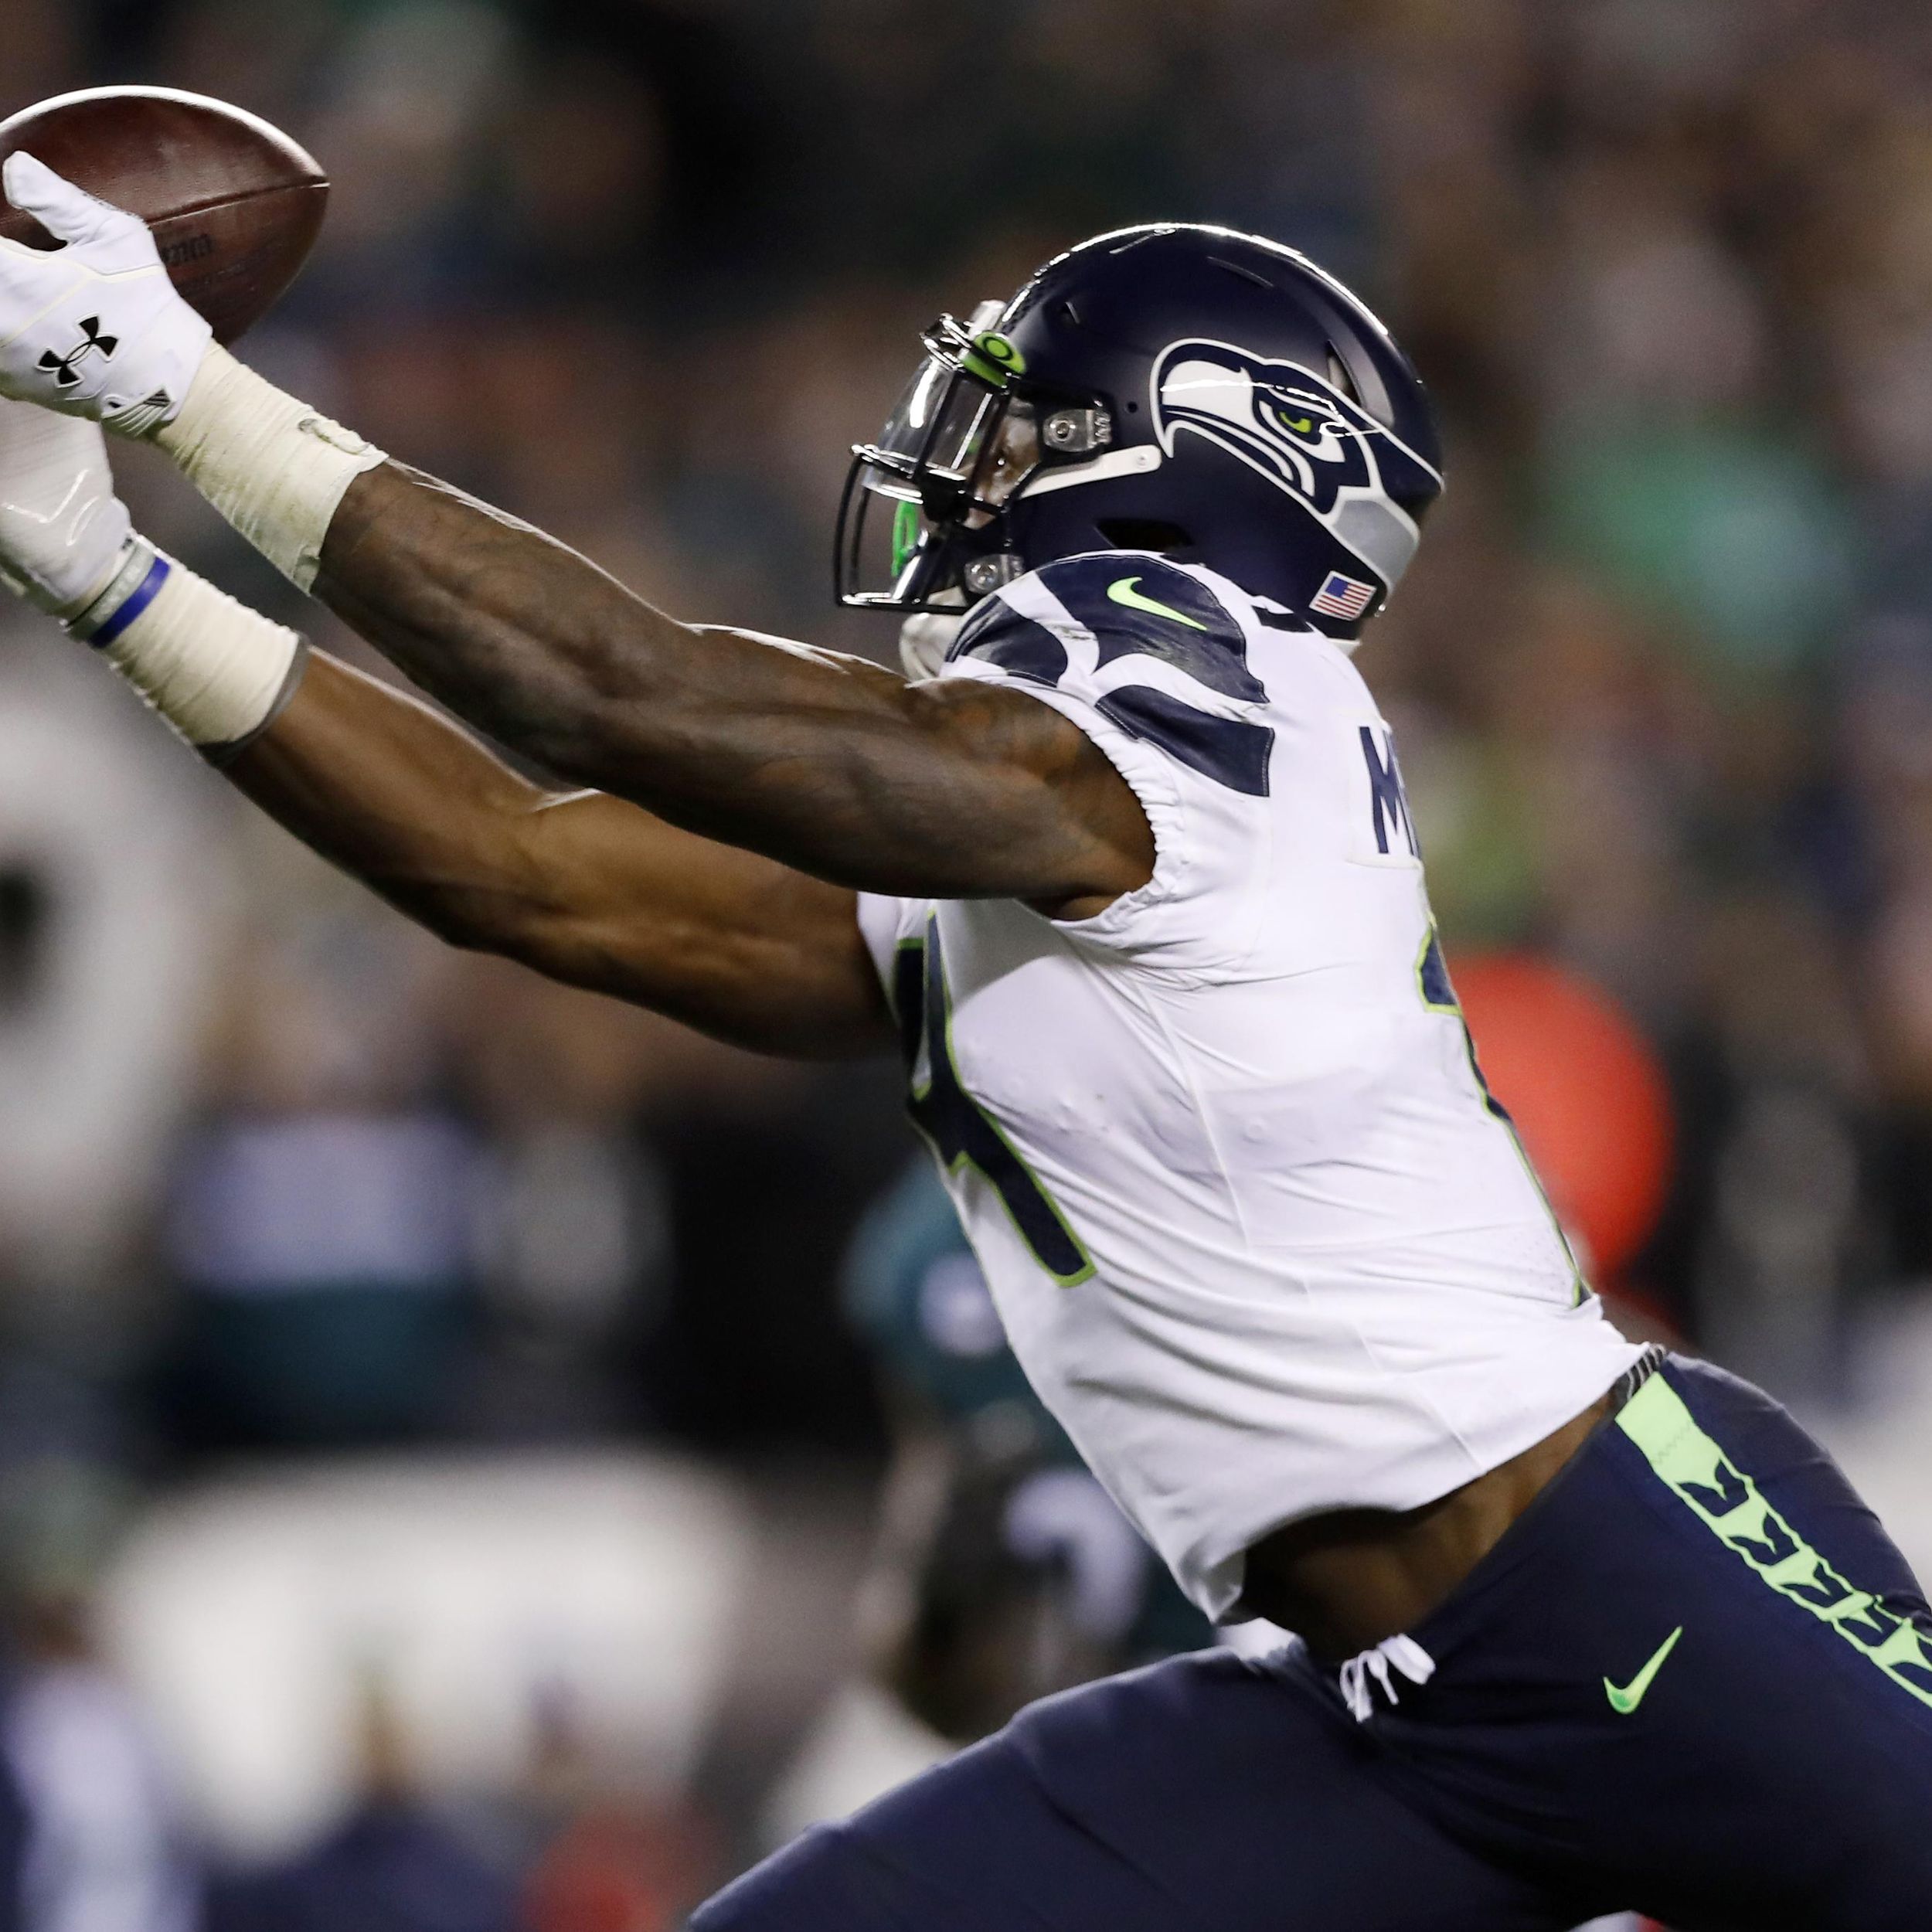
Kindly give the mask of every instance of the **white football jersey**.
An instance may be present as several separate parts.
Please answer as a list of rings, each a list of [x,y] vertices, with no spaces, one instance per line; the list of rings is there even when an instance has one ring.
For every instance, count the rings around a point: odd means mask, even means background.
[[[860,921],[901,1025],[916,1121],[935,1148],[1020,1362],[1096,1474],[1211,1617],[1236,1612],[1246,1550],[1277,1527],[1325,1510],[1419,1507],[1512,1458],[1580,1413],[1638,1359],[1586,1289],[1505,1113],[1485,1090],[1438,950],[1391,732],[1346,654],[1315,632],[1271,628],[1253,600],[1215,573],[1141,553],[1110,552],[1060,560],[986,599],[964,624],[941,675],[1012,685],[1073,720],[1117,766],[1145,807],[1158,850],[1152,880],[1090,920],[1054,922],[1015,901],[861,899]]]

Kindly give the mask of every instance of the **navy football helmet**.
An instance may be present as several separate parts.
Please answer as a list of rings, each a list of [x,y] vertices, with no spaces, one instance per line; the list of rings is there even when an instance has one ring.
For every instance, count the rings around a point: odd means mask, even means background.
[[[1434,412],[1413,369],[1376,317],[1345,287],[1292,248],[1206,225],[1153,224],[1089,240],[1046,265],[1009,303],[983,304],[966,323],[945,316],[925,333],[926,358],[878,442],[856,447],[839,517],[836,590],[843,604],[906,611],[961,611],[1005,583],[1063,556],[1109,548],[1155,551],[1224,573],[1274,614],[1347,641],[1383,606],[1415,552],[1422,518],[1443,487]]]

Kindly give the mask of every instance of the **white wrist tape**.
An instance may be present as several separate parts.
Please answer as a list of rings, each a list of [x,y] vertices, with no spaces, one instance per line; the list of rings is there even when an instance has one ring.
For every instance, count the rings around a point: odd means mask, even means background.
[[[232,599],[140,538],[131,538],[116,573],[84,608],[65,619],[68,633],[97,648],[189,742],[218,761],[241,750],[271,723],[299,683],[307,648],[297,634]]]
[[[274,386],[217,346],[210,346],[179,413],[154,435],[206,498],[252,544],[304,592],[313,587],[325,537],[343,497],[356,477],[387,461],[384,453]]]

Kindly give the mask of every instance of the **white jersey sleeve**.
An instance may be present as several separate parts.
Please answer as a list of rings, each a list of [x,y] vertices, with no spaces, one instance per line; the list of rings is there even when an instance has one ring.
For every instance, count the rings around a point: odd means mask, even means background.
[[[1155,872],[1148,883],[1087,920],[1060,922],[1062,931],[1138,961],[1213,977],[1237,971],[1255,942],[1270,864],[1271,767],[1277,734],[1268,719],[1267,693],[1247,665],[1247,637],[1235,610],[1243,600],[1220,595],[1211,576],[1144,553],[1107,552],[1059,560],[985,600],[964,624],[940,675],[1011,685],[1053,707],[1080,727],[1120,770],[1145,810],[1158,849]]]
[[[862,893],[858,895],[858,920],[862,940],[878,975],[889,996],[894,991],[894,958],[901,939],[916,930],[918,920],[923,915],[923,904],[889,895]]]

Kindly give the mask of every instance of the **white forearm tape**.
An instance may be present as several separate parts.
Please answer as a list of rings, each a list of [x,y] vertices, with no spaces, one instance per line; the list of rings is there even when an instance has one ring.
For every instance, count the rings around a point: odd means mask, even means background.
[[[206,498],[250,543],[305,593],[314,585],[325,537],[342,501],[355,478],[386,461],[385,454],[258,376],[218,346],[210,346],[179,413],[154,435]]]
[[[64,621],[69,633],[97,648],[189,741],[217,761],[238,751],[271,723],[298,683],[307,650],[298,635],[243,606],[136,536],[127,544],[120,566],[100,592]]]

